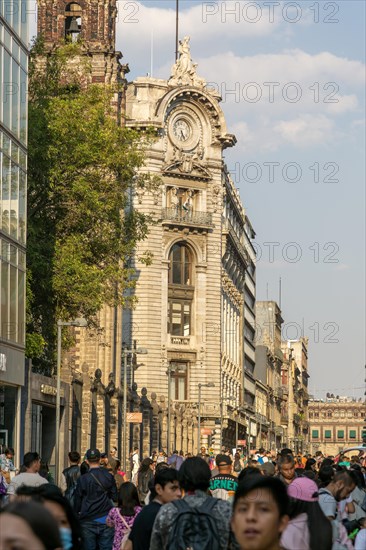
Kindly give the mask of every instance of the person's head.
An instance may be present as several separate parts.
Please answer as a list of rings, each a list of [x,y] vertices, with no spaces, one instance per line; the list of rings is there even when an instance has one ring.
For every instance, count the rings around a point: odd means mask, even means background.
[[[252,466],[247,466],[239,473],[238,480],[239,483],[245,478],[248,476],[253,475],[262,475],[262,473],[260,469],[256,467]]]
[[[80,463],[81,457],[79,452],[75,451],[71,451],[68,453],[68,457],[69,461],[72,465],[76,465]]]
[[[280,455],[282,456],[291,455],[293,456],[293,451],[289,448],[284,448],[280,451]]]
[[[149,458],[144,458],[146,459],[143,459],[140,465],[139,471],[140,473],[144,473],[154,469],[154,462],[153,460]]]
[[[114,445],[110,450],[110,455],[112,458],[116,458],[117,456],[117,449]]]
[[[265,451],[266,450],[262,447],[260,448],[259,448],[258,452],[260,455],[264,455]]]
[[[118,497],[118,505],[123,516],[133,516],[135,513],[135,507],[140,505],[138,493],[135,484],[128,482],[124,482],[120,487]]]
[[[62,546],[59,529],[56,521],[48,510],[45,509],[40,503],[34,502],[15,502],[0,511],[0,550],[8,550],[13,547],[19,550],[62,550]]]
[[[89,467],[94,467],[99,466],[101,458],[101,454],[99,450],[97,449],[88,449],[86,453],[86,462],[88,463]]]
[[[335,461],[329,457],[326,458],[325,457],[321,463],[321,468],[325,467],[326,466],[333,466],[334,462]]]
[[[364,476],[359,465],[360,464],[354,464],[353,467],[351,465],[349,472],[357,487],[361,489],[366,489],[365,477]]]
[[[273,463],[271,462],[266,462],[260,466],[260,470],[264,476],[274,476],[275,472],[275,467]]]
[[[190,457],[185,460],[181,466],[179,472],[179,480],[181,488],[186,491],[197,491],[195,490],[207,491],[210,485],[211,471],[206,461],[199,457]]]
[[[156,464],[155,469],[155,476],[160,470],[164,469],[168,469],[171,467],[165,462],[160,462]]]
[[[313,470],[313,472],[316,468],[316,464],[317,464],[315,459],[311,458],[308,458],[305,465],[305,470]]]
[[[69,501],[63,496],[61,491],[56,485],[50,484],[45,484],[35,488],[34,500],[40,500],[46,509],[50,512],[57,522],[60,532],[63,545],[65,549],[68,548],[76,550],[81,546],[82,534],[80,524],[75,514]]]
[[[270,550],[279,549],[279,539],[288,522],[287,509],[289,500],[284,484],[277,478],[253,475],[255,476],[248,476],[240,482],[234,498],[233,511],[231,526],[241,550]]]
[[[105,452],[104,452],[100,454],[100,464],[104,466],[107,466],[108,464],[108,454]]]
[[[353,477],[352,472],[346,471],[338,471],[334,476],[333,480],[328,484],[327,488],[332,494],[337,501],[340,501],[347,498],[350,494],[356,487],[356,483]]]
[[[178,478],[178,471],[172,468],[162,468],[156,473],[153,486],[151,490],[150,502],[155,499],[159,500],[160,503],[165,504],[181,498],[181,491]]]
[[[201,453],[202,455],[206,455],[206,449],[203,445],[201,448]]]
[[[322,487],[326,486],[331,482],[334,477],[335,473],[335,471],[331,465],[325,465],[320,468],[318,474],[318,478]]]
[[[172,454],[174,455],[178,455],[178,450],[174,450]]]
[[[301,514],[306,514],[310,538],[310,550],[317,550],[320,548],[323,550],[330,550],[332,546],[332,530],[330,522],[323,514],[319,504],[318,486],[314,481],[306,477],[299,477],[290,484],[287,491],[290,501],[288,512],[291,520]]]
[[[278,464],[278,470],[286,482],[286,483],[290,483],[295,477],[295,463],[294,459],[292,455],[286,454],[288,455],[282,455],[279,457]]]
[[[14,449],[13,449],[9,447],[5,449],[4,453],[6,457],[6,458],[11,459],[13,459],[14,455]]]
[[[232,462],[231,457],[225,454],[220,454],[216,456],[216,465],[218,468],[220,474],[230,474],[232,471]]]
[[[38,473],[41,465],[41,460],[39,454],[36,452],[29,452],[24,455],[23,462],[23,464],[25,468],[28,473]]]

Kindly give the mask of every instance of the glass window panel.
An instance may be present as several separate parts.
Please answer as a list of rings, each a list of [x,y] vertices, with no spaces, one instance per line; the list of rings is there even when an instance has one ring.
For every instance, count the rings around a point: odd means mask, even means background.
[[[19,159],[19,147],[13,142],[12,141],[11,154],[11,158],[14,162],[18,163]]]
[[[3,86],[3,121],[4,125],[10,128],[11,104],[11,92],[10,94],[11,86],[11,58],[8,52],[4,51]]]
[[[9,327],[9,331],[8,336],[10,340],[16,341],[17,337],[17,292],[18,285],[17,278],[17,270],[15,266],[10,266],[10,304]]]
[[[21,268],[25,269],[26,265],[26,254],[19,250],[18,253],[18,264]]]
[[[8,281],[9,271],[9,264],[2,260],[1,267],[1,320],[0,335],[4,338],[8,338],[8,323],[9,319],[8,315],[9,297],[8,295],[9,291],[9,285]]]
[[[21,149],[19,151],[19,161],[20,167],[24,169],[25,170],[27,166],[27,157],[25,152]]]
[[[172,265],[173,269],[172,278],[172,283],[175,284],[181,284],[181,264],[173,261]]]
[[[20,33],[22,41],[26,44],[28,44],[28,29],[27,12],[32,13],[34,18],[36,14],[36,7],[34,3],[33,8],[32,12],[31,12],[30,8],[30,4],[28,0],[22,0],[21,5],[21,24]]]
[[[17,414],[16,414],[18,403],[18,388],[6,385],[0,382],[0,447],[2,450],[5,446],[16,447],[17,443],[16,425],[17,419]],[[4,436],[5,432],[7,435],[7,440]]]
[[[179,376],[178,378],[177,376],[178,394],[178,400],[185,400],[186,398],[186,380],[185,376]]]
[[[7,232],[9,232],[10,224],[10,159],[3,155],[2,170],[2,229]]]
[[[4,43],[7,48],[11,51],[11,36],[10,34],[4,26]]]
[[[17,337],[18,343],[23,344],[25,343],[25,273],[19,270],[18,273],[18,333]]]
[[[20,17],[20,0],[13,0],[12,3],[12,25],[16,33],[19,35],[20,31],[19,29]]]
[[[27,76],[26,72],[22,69],[20,69],[20,94],[19,115],[20,139],[23,143],[27,144]],[[26,168],[25,163],[23,163],[21,167]]]
[[[11,93],[12,101],[12,111],[11,128],[15,135],[18,136],[19,117],[20,101],[20,91],[19,66],[14,59],[12,62],[12,74],[11,87],[8,92]]]
[[[340,438],[344,438],[344,430],[338,430],[337,437]]]
[[[314,438],[318,438],[319,436],[319,431],[317,430],[312,430],[312,437]]]
[[[356,439],[356,430],[350,430],[350,438],[354,439],[355,437]]]
[[[172,256],[173,262],[177,262],[180,263],[181,259],[181,248],[179,245],[175,245],[172,250]]]
[[[28,57],[26,52],[21,48],[20,51],[20,63],[23,70],[27,71],[28,65]]]
[[[18,183],[19,169],[17,165],[12,161],[11,172],[11,191],[10,214],[10,233],[12,237],[17,238],[18,234],[18,224],[19,212],[18,214],[19,206],[19,196]]]
[[[12,48],[12,56],[19,64],[20,60],[20,47],[18,43],[13,39]]]
[[[18,239],[24,244],[26,240],[26,174],[21,169],[19,172],[19,213],[18,218],[19,222],[18,235]]]
[[[0,77],[1,89],[0,108],[0,123],[3,119],[3,101],[2,97],[3,91],[3,84],[2,86],[3,78],[3,68],[2,70],[3,64],[3,48],[1,45],[0,50]],[[0,148],[2,148],[1,138],[0,140]],[[1,35],[1,24],[0,26],[0,37]],[[2,135],[2,131],[0,134],[0,139]]]
[[[14,265],[18,264],[17,263],[17,250],[16,246],[9,244],[9,250],[8,257],[7,261],[8,261]]]
[[[325,430],[325,438],[331,438],[331,430]]]
[[[190,305],[185,303],[184,308],[183,322],[184,326],[184,333],[183,331],[184,336],[189,336],[190,334]]]
[[[4,153],[7,154],[10,158],[11,145],[11,141],[4,133],[3,136],[3,143],[2,148]]]

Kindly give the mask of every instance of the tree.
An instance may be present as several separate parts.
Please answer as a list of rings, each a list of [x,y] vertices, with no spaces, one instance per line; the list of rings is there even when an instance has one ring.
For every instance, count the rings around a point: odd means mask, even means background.
[[[95,323],[96,315],[105,303],[112,306],[126,304],[125,290],[134,286],[134,270],[130,260],[138,242],[146,237],[151,218],[133,209],[131,197],[136,186],[148,190],[161,184],[158,178],[138,174],[138,170],[143,167],[146,149],[154,137],[152,132],[139,132],[118,125],[113,103],[116,91],[99,85],[88,85],[88,67],[81,54],[80,45],[65,44],[50,55],[44,53],[41,41],[36,41],[32,49],[30,59],[29,115],[28,218],[27,268],[30,275],[29,286],[32,298],[28,301],[28,348],[33,349],[38,335],[46,342],[45,350],[35,363],[49,371],[54,362],[56,318],[67,320],[77,317],[85,317],[91,324]],[[151,260],[146,253],[145,262]]]

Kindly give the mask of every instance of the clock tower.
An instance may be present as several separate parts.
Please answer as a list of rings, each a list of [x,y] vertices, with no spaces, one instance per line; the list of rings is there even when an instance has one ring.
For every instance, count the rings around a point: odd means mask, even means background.
[[[63,0],[38,0],[38,34],[43,37],[46,50],[51,53],[57,46],[65,41],[76,42],[80,41],[84,54],[91,59],[92,75],[90,80],[94,83],[101,83],[112,84],[122,78],[128,70],[128,66],[121,65],[120,60],[123,55],[115,50],[117,7],[117,0],[79,0],[75,1]]]

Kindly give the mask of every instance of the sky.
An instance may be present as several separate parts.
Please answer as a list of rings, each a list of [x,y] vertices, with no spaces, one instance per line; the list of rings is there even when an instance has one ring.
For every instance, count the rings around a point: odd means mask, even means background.
[[[199,75],[220,92],[229,133],[234,133],[238,139],[236,147],[225,151],[225,160],[256,233],[254,244],[257,251],[257,300],[279,300],[279,281],[281,277],[281,306],[284,320],[283,339],[309,338],[309,388],[314,397],[324,397],[326,393],[362,397],[365,390],[365,156],[365,4],[364,0],[328,1],[180,1],[179,37],[191,36],[191,54]],[[117,47],[130,67],[129,80],[148,74],[158,78],[168,79],[175,56],[175,0],[118,0]]]

